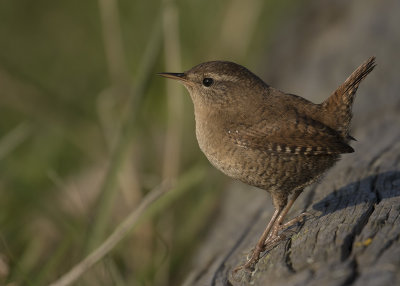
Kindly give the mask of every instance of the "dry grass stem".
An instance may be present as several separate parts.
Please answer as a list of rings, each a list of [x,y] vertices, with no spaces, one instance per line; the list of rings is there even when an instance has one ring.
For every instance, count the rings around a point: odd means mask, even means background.
[[[156,188],[145,196],[138,207],[127,216],[126,218],[102,244],[84,259],[73,267],[71,270],[62,276],[56,281],[50,284],[50,286],[64,286],[72,284],[74,282],[83,274],[108,253],[122,240],[138,221],[151,204],[161,197],[166,192],[166,185],[164,184]]]
[[[91,232],[87,242],[86,248],[87,254],[92,249],[102,240],[110,218],[113,204],[114,204],[116,190],[119,183],[119,176],[128,157],[127,155],[131,149],[133,142],[135,121],[137,117],[137,111],[141,100],[149,84],[149,78],[155,64],[159,51],[161,35],[158,22],[156,22],[154,31],[151,35],[150,40],[147,46],[145,54],[139,67],[141,71],[138,76],[134,90],[129,92],[125,107],[121,112],[121,127],[116,136],[116,144],[112,151],[109,166],[103,182],[95,212]]]
[[[167,89],[166,90],[168,114],[167,123],[166,141],[164,150],[163,169],[163,179],[174,179],[178,174],[179,170],[182,129],[183,108],[182,95],[182,88],[174,82],[167,81],[166,83]],[[166,70],[171,71],[181,71],[181,57],[179,33],[179,17],[178,10],[173,0],[163,0],[164,7],[162,16],[163,24],[164,45],[165,65]]]
[[[27,139],[31,132],[32,131],[30,127],[27,123],[21,123],[0,139],[0,160],[1,160],[10,153]]]

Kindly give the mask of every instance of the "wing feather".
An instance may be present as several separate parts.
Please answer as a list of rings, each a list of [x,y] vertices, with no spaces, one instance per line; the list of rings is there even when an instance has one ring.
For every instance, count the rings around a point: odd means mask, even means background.
[[[297,114],[294,116],[286,116],[274,121],[264,119],[254,124],[248,125],[245,124],[233,125],[226,130],[230,138],[238,145],[244,148],[249,148],[262,150],[267,152],[278,153],[286,153],[308,155],[337,154],[354,152],[354,149],[346,143],[339,133],[325,125],[317,121],[307,117],[301,117]]]

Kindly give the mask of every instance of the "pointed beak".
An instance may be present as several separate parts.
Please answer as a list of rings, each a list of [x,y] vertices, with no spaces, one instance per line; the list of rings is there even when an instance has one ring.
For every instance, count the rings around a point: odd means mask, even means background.
[[[159,76],[160,74],[160,76],[168,78],[177,80],[181,81],[185,81],[186,80],[185,75],[185,73],[158,73]]]

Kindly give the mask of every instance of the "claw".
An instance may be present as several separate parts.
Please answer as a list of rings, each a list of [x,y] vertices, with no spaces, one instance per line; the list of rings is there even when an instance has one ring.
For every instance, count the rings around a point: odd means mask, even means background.
[[[302,213],[296,217],[283,224],[278,226],[279,231],[285,230],[290,227],[297,223],[302,221],[305,217],[310,216],[316,217],[314,215],[308,212],[304,212]]]
[[[262,252],[269,250],[270,250],[274,247],[280,242],[283,240],[284,240],[288,237],[284,234],[280,234],[266,240],[264,244]]]

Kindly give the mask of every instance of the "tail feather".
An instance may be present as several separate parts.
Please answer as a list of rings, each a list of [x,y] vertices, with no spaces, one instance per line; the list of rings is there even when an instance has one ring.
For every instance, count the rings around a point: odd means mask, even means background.
[[[329,126],[337,131],[345,138],[349,138],[349,129],[350,123],[352,116],[352,105],[354,100],[355,94],[361,81],[373,70],[376,65],[375,62],[375,57],[370,57],[351,74],[342,85],[338,87],[334,93],[327,99],[322,103],[322,106],[326,112],[330,114],[334,114],[332,122],[329,122]]]

